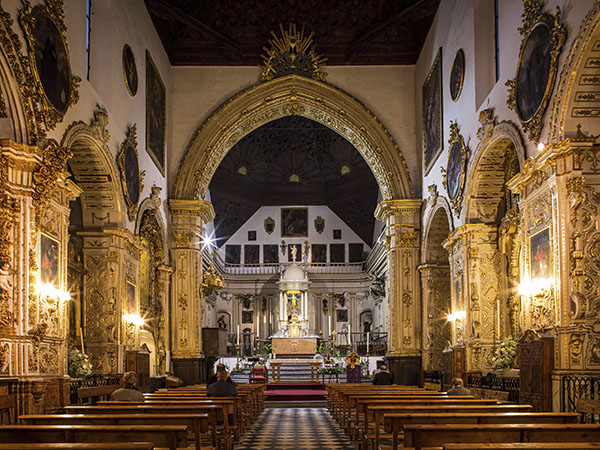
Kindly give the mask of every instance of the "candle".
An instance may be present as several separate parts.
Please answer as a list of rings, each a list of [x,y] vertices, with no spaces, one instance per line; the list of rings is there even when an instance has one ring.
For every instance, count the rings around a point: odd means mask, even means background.
[[[257,339],[260,339],[260,324],[261,316],[260,311],[257,318],[257,324],[256,335]]]
[[[238,323],[237,328],[237,345],[241,344],[240,343],[240,326]]]
[[[81,350],[82,354],[85,354],[84,345],[84,340],[83,329],[84,328],[80,327],[80,331],[81,345]]]
[[[348,333],[348,343],[351,347],[352,343],[351,328],[351,324],[349,322]]]
[[[369,352],[370,336],[370,332],[367,332],[367,336],[366,349],[367,355]]]

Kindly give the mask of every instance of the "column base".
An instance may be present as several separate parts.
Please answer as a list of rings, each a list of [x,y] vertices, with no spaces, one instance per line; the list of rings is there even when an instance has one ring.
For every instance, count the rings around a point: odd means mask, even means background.
[[[388,363],[388,367],[393,376],[394,382],[396,384],[403,385],[420,386],[421,384],[422,361],[421,356],[385,356]]]
[[[205,357],[201,358],[171,358],[171,367],[174,375],[183,380],[184,384],[188,385],[206,383],[208,377],[212,374],[212,370],[214,363],[217,359],[216,357]]]

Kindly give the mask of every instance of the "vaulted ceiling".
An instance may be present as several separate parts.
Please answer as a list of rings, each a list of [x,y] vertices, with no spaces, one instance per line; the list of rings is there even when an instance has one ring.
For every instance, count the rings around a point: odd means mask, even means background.
[[[260,63],[262,54],[273,30],[278,36],[280,23],[287,29],[288,24],[294,23],[300,28],[304,25],[306,34],[313,32],[317,53],[328,58],[327,65],[360,65],[415,64],[438,7],[440,0],[292,0],[145,0],[147,8],[173,65],[241,65],[254,66]]]
[[[378,185],[368,165],[355,148],[341,136],[323,125],[299,116],[288,116],[274,121],[259,128],[238,142],[222,161],[214,175],[210,185],[211,201],[216,212],[215,227],[219,245],[230,236],[262,206],[273,205],[327,205],[368,244],[372,243],[375,220],[373,214],[377,203]]]

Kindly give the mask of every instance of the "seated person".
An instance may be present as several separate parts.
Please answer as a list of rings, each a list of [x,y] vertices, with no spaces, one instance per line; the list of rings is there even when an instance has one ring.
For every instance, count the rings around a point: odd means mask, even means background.
[[[219,363],[216,367],[216,372],[208,378],[207,385],[208,386],[218,381],[217,378],[217,373],[220,371],[225,371],[227,374],[227,382],[235,386],[237,384],[232,381],[232,380],[230,376],[227,372],[225,368],[225,364]]]
[[[136,386],[138,380],[136,372],[130,371],[124,373],[123,378],[123,387],[113,392],[110,396],[110,401],[121,401],[144,402],[145,400],[143,393],[138,390]]]
[[[470,390],[464,387],[462,378],[454,378],[452,381],[451,385],[451,389],[448,390],[447,393],[448,396],[458,396],[471,395],[471,394]]]
[[[393,377],[391,373],[387,369],[387,365],[383,363],[380,367],[380,371],[374,376],[372,383],[374,385],[389,385],[393,384]]]
[[[220,397],[228,397],[237,396],[238,394],[236,387],[227,381],[229,374],[224,370],[218,370],[216,374],[217,380],[216,382],[209,385],[207,389],[207,396]]]

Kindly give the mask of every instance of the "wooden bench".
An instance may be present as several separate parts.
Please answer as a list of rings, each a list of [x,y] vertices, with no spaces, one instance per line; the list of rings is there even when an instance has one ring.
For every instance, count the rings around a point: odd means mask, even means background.
[[[116,426],[112,425],[8,425],[0,427],[0,442],[28,443],[53,442],[111,443],[124,442],[152,442],[155,447],[165,447],[171,450],[187,446],[187,427],[183,426],[163,425]]]
[[[78,388],[77,391],[78,403],[81,404],[87,399],[98,399],[102,400],[107,398],[116,390],[120,388],[120,386],[115,384],[113,385],[109,385],[88,387]]]
[[[15,409],[15,402],[14,395],[6,394],[2,394],[0,397],[0,424],[6,423],[9,424],[14,423],[14,417],[13,417]]]
[[[567,449],[572,450],[583,450],[600,449],[600,441],[598,442],[588,442],[584,443],[570,442],[544,443],[505,443],[487,443],[465,444],[448,444],[443,447],[444,450],[507,450],[511,449],[522,450],[563,450]]]
[[[585,415],[588,414],[596,415],[600,415],[600,400],[592,400],[590,399],[578,398],[576,408],[577,412],[581,414],[581,421],[585,423]]]
[[[51,415],[24,415],[19,417],[20,423],[28,425],[129,425],[135,426],[140,425],[182,425],[187,427],[189,432],[193,433],[196,449],[202,449],[202,437],[207,436],[212,443],[212,435],[209,431],[209,418],[208,414],[171,414],[167,415],[153,414],[130,414],[108,415],[97,414],[89,415],[79,415],[63,414]]]
[[[116,443],[0,443],[0,450],[151,450],[156,449],[151,442],[120,442]]]
[[[420,424],[513,424],[562,423],[577,423],[578,419],[578,413],[525,412],[467,412],[463,413],[413,413],[403,414],[393,413],[384,415],[384,431],[392,433],[392,448],[397,448],[400,440],[400,436],[405,425]]]
[[[429,446],[441,446],[451,443],[476,443],[480,442],[489,443],[493,442],[500,443],[527,442],[596,442],[600,440],[600,424],[485,424],[479,425],[441,424],[439,425],[405,425],[404,436],[404,444],[408,447],[413,447],[417,450]]]

